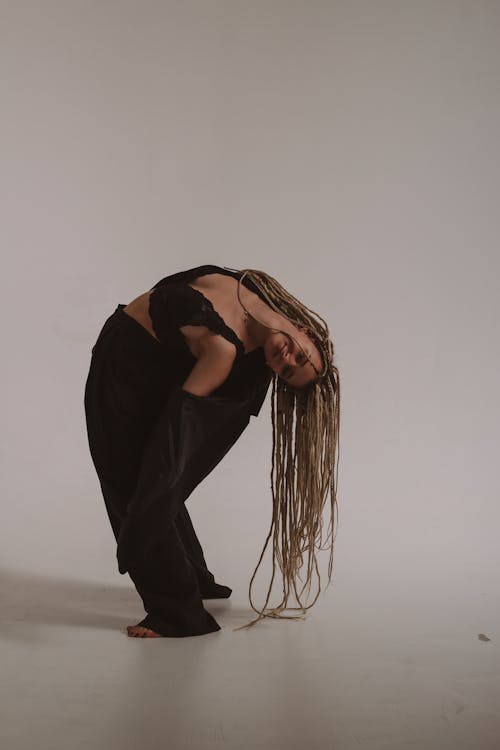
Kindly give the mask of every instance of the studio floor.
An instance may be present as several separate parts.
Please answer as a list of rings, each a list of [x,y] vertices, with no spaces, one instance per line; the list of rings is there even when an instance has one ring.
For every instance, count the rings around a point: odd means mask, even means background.
[[[205,636],[176,639],[139,639],[126,636],[126,626],[143,617],[142,607],[128,578],[116,585],[32,575],[10,569],[2,571],[3,609],[1,627],[2,694],[0,731],[3,750],[84,750],[160,750],[227,748],[231,750],[385,750],[500,750],[500,678],[498,604],[493,591],[462,580],[456,587],[430,589],[414,580],[408,588],[399,583],[379,591],[375,580],[363,586],[331,585],[304,621],[267,620],[248,630],[232,630],[251,617],[245,589],[234,591],[229,600],[207,601],[204,606],[217,618],[222,630]]]

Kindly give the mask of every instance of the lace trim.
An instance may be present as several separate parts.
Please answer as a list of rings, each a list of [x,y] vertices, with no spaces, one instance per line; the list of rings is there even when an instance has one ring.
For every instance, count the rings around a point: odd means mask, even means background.
[[[227,338],[236,346],[238,355],[243,355],[245,351],[244,343],[228,325],[215,309],[211,301],[199,290],[191,286],[187,282],[186,286],[198,295],[201,301],[200,309],[195,311],[190,317],[189,324],[198,325],[205,325],[215,332],[221,334],[225,333]]]

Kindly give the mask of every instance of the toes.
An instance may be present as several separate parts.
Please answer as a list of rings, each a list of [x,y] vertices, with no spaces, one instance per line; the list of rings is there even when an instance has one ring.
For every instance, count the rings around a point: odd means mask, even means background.
[[[127,626],[127,632],[129,636],[134,637],[142,637],[140,638],[149,637],[161,637],[159,634],[152,630],[141,626]]]
[[[132,637],[140,637],[141,635],[141,628],[137,626],[128,626],[127,629],[128,635]]]
[[[160,634],[159,634],[152,630],[144,627],[145,633],[148,637],[160,637]]]

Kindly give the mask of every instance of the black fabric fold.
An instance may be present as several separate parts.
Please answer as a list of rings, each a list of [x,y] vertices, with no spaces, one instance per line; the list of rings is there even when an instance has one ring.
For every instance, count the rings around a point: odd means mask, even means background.
[[[135,493],[130,502],[120,532],[117,550],[117,556],[120,573],[125,573],[131,561],[142,556],[147,557],[153,548],[164,539],[181,507],[195,488],[223,458],[249,423],[248,404],[219,397],[202,397],[191,394],[178,385],[173,387],[170,397],[149,438],[144,450]]]

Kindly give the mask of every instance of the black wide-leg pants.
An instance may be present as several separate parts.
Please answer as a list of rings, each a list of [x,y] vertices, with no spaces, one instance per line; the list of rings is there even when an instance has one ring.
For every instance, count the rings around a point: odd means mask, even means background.
[[[208,568],[184,501],[194,487],[211,469],[235,441],[249,421],[245,417],[227,422],[224,433],[219,430],[219,444],[221,436],[225,447],[217,454],[202,442],[193,448],[195,440],[205,439],[197,424],[191,439],[189,461],[183,462],[183,445],[188,441],[180,436],[180,426],[188,423],[194,408],[214,408],[179,390],[179,384],[172,382],[173,365],[171,352],[157,341],[136,321],[124,312],[121,303],[106,321],[93,348],[90,368],[85,387],[84,403],[90,452],[100,483],[107,512],[118,547],[120,573],[128,572],[143,602],[147,617],[140,623],[165,636],[179,637],[203,634],[220,630],[220,626],[203,605],[202,598],[224,598],[230,596],[231,588],[216,583]],[[172,392],[177,393],[178,401],[172,406]]]

